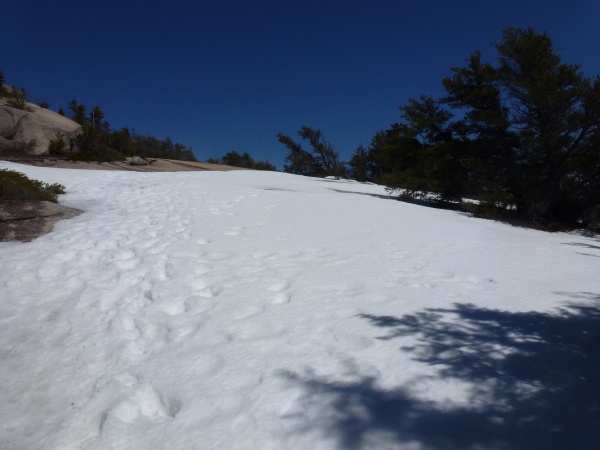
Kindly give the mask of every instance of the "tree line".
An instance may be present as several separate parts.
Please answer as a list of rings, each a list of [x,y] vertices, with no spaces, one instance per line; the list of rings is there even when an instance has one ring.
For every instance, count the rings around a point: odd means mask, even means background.
[[[212,164],[220,164],[243,168],[255,170],[277,171],[276,167],[267,161],[256,161],[246,152],[241,154],[236,151],[231,151],[219,158],[210,158],[205,162]]]
[[[76,100],[71,100],[68,104],[68,108],[71,113],[70,118],[82,126],[82,132],[73,141],[74,150],[66,153],[69,158],[78,160],[109,161],[122,160],[126,157],[137,156],[145,158],[159,158],[196,161],[191,147],[174,142],[168,137],[163,140],[150,135],[140,135],[133,132],[126,126],[118,130],[111,130],[109,122],[105,120],[105,115],[99,106],[94,106],[88,111],[87,107]],[[61,140],[51,142],[50,154],[65,155],[65,149],[60,146]]]
[[[50,142],[48,151],[50,155],[67,157],[74,160],[99,161],[123,161],[126,157],[137,156],[145,158],[160,158],[181,160],[196,161],[192,148],[173,141],[168,137],[164,139],[159,139],[151,135],[140,135],[130,130],[127,126],[117,130],[112,130],[108,121],[105,120],[105,114],[98,105],[94,106],[88,110],[86,106],[76,100],[71,100],[68,104],[69,118],[82,126],[82,133],[73,139],[70,146],[65,143],[64,139],[60,136]],[[25,110],[30,110],[27,104],[29,96],[25,88],[6,88],[4,74],[0,70],[0,97],[6,98],[6,104],[12,107]],[[49,109],[47,101],[40,101],[38,106]],[[60,108],[57,113],[67,116],[64,109]]]
[[[357,180],[378,182],[406,198],[428,197],[441,202],[459,202],[466,197],[477,201],[472,207],[476,213],[492,217],[513,216],[546,227],[574,227],[600,222],[600,78],[585,77],[579,66],[562,62],[549,36],[529,28],[505,28],[500,41],[494,44],[498,59],[493,63],[483,61],[480,50],[469,56],[467,67],[451,68],[451,75],[441,81],[446,95],[438,98],[428,95],[410,99],[407,105],[400,107],[400,121],[377,133],[368,147],[360,146],[347,163],[340,163],[337,153],[319,130],[303,127],[298,134],[312,145],[313,153],[308,152],[287,136],[279,133],[277,138],[289,151],[284,168],[286,172],[307,175],[347,175]]]

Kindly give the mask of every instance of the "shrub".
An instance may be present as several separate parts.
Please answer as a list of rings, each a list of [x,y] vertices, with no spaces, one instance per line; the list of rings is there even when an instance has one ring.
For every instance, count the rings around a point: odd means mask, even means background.
[[[9,92],[7,96],[8,100],[6,101],[6,105],[14,108],[23,110],[31,112],[32,110],[27,105],[27,94],[25,88],[19,89],[13,89]]]
[[[101,147],[103,148],[88,149],[76,151],[68,154],[68,159],[74,161],[101,162],[125,161],[125,156],[119,152],[110,148],[106,147]]]
[[[56,133],[55,138],[49,141],[48,154],[52,156],[64,156],[66,152],[66,145],[64,137],[61,133]]]
[[[65,191],[65,187],[59,183],[50,184],[28,178],[27,176],[17,171],[6,169],[0,170],[0,203],[24,202],[31,201],[48,201],[57,203],[58,199],[58,194],[63,194]]]

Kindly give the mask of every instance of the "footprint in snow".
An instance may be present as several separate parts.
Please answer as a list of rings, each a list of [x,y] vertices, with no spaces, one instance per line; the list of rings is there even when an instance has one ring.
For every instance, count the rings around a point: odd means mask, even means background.
[[[243,229],[244,228],[237,226],[233,226],[235,227],[232,227],[223,234],[226,236],[236,236],[240,234]]]
[[[291,299],[291,294],[287,291],[290,285],[290,283],[286,280],[282,280],[272,284],[272,285],[268,287],[268,291],[275,293],[275,294],[271,300],[272,304],[276,305],[289,303]]]
[[[164,396],[148,384],[144,384],[130,397],[124,400],[107,412],[106,416],[114,418],[126,423],[132,423],[142,416],[147,420],[155,422],[161,422],[171,418],[175,417],[181,408],[181,401],[177,399]]]

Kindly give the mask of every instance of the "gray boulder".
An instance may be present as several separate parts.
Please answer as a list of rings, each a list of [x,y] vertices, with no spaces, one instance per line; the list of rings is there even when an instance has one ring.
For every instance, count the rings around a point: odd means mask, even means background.
[[[126,158],[126,162],[130,165],[138,166],[142,166],[149,165],[149,162],[138,156],[133,156],[135,157],[128,157]]]
[[[0,139],[0,143],[2,147],[12,146],[26,148],[28,152],[34,155],[44,155],[48,153],[48,147],[51,140],[63,139],[66,149],[70,149],[70,140],[83,131],[81,125],[57,113],[30,103],[26,104],[31,111],[23,110],[7,106],[5,99],[0,99]]]
[[[54,224],[61,220],[72,218],[80,214],[81,211],[58,204],[45,201],[32,202],[0,204],[0,242],[15,241],[28,242],[44,234],[49,233],[52,229]]]

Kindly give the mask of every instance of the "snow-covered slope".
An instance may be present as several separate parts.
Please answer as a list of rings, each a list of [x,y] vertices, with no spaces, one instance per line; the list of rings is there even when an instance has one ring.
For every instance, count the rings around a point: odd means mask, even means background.
[[[600,290],[600,240],[575,234],[549,234],[394,201],[380,186],[252,171],[173,173],[103,172],[39,168],[0,162],[0,168],[13,168],[47,182],[60,182],[68,188],[60,203],[86,212],[56,226],[54,231],[29,243],[0,243],[0,449],[124,449],[539,448],[585,448],[597,438],[598,392],[589,378],[599,375],[597,354]]]

